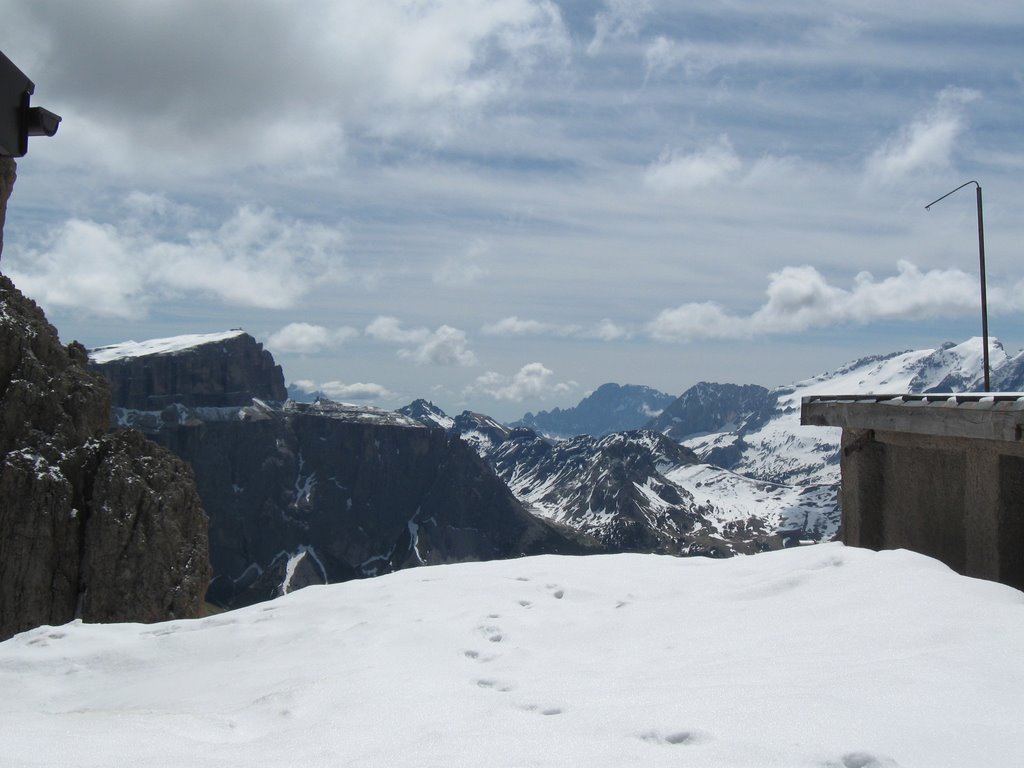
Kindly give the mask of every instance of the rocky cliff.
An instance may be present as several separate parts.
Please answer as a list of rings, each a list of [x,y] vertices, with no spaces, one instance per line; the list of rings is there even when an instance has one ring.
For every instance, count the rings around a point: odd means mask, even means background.
[[[327,402],[278,404],[250,399],[248,406],[192,407],[178,403],[160,410],[115,409],[115,421],[139,428],[192,465],[210,522],[210,552],[214,573],[207,600],[222,607],[237,607],[277,596],[301,587],[381,574],[416,565],[503,558],[546,553],[582,553],[597,545],[559,525],[533,517],[478,455],[458,437],[392,412]],[[201,345],[190,352],[180,349],[177,356],[209,356]],[[133,368],[143,370],[147,361],[136,360]]]
[[[152,621],[201,615],[209,574],[206,521],[188,466],[140,435],[121,431],[107,434],[110,418],[110,394],[106,381],[88,371],[85,349],[76,343],[64,347],[39,307],[20,293],[9,279],[0,275],[0,639],[39,624],[60,624],[77,617],[87,621]]]
[[[140,343],[130,342],[90,350],[92,366],[106,377],[111,385],[114,403],[124,408],[144,410],[158,410],[174,403],[194,407],[243,406],[250,404],[253,398],[282,402],[288,397],[281,368],[252,336],[240,330],[216,334],[183,336]]]
[[[677,441],[685,440],[695,434],[716,432],[726,429],[752,428],[765,422],[770,416],[775,403],[775,396],[765,388],[757,385],[741,385],[700,382],[689,389],[665,408],[663,412],[649,423],[648,428],[655,430]]]

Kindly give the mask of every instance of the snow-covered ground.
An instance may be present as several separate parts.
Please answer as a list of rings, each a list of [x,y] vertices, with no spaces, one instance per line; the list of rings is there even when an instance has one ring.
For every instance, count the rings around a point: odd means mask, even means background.
[[[837,768],[1019,766],[1024,750],[1020,713],[1024,695],[1024,594],[1005,586],[959,577],[935,561],[903,551],[877,553],[830,544],[719,561],[638,555],[537,558],[413,569],[370,580],[306,589],[268,603],[201,620],[149,625],[73,625],[38,628],[0,644],[0,761],[5,767],[224,766],[386,766],[390,768],[480,766],[758,766]]]

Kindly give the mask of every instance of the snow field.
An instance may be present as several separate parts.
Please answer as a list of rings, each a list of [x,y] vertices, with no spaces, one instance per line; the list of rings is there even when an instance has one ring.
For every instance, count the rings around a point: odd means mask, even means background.
[[[446,766],[761,766],[861,768],[888,766],[1017,766],[1024,747],[1019,715],[1024,695],[1024,594],[1000,585],[959,577],[935,561],[903,551],[877,553],[830,544],[719,561],[638,555],[536,558],[411,569],[375,579],[305,589],[274,601],[201,620],[148,625],[83,625],[37,628],[0,644],[0,737],[6,766]]]

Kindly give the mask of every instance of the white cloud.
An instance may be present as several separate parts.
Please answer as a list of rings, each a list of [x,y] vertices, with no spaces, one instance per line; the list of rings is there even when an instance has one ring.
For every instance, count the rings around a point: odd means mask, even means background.
[[[393,399],[397,396],[385,387],[375,383],[365,383],[359,382],[348,384],[338,381],[329,381],[321,384],[317,389],[333,400],[345,400],[368,401]]]
[[[713,302],[687,303],[676,308],[663,310],[647,327],[651,336],[662,341],[676,341],[703,338],[733,338],[750,335],[750,323],[743,318],[732,316],[719,305]]]
[[[576,324],[556,324],[527,319],[522,319],[517,316],[510,316],[482,327],[481,332],[489,336],[510,337],[541,336],[545,335],[610,341],[628,338],[631,334],[627,329],[605,318],[590,327]]]
[[[584,335],[599,339],[603,341],[613,341],[628,338],[632,335],[626,328],[616,324],[607,318],[604,318],[591,329],[587,330]]]
[[[500,336],[519,336],[540,335],[553,332],[556,327],[550,324],[534,320],[522,319],[516,316],[509,316],[498,321],[484,326],[481,330],[485,335]]]
[[[720,182],[739,171],[742,164],[727,136],[722,134],[717,141],[696,152],[683,154],[675,150],[664,151],[656,162],[647,168],[644,179],[647,186],[658,192],[688,191]]]
[[[499,400],[519,402],[528,398],[543,398],[572,391],[578,386],[576,382],[555,382],[554,372],[539,362],[525,364],[518,372],[509,377],[490,371],[480,376],[467,390],[468,394],[482,393]]]
[[[899,179],[917,171],[949,167],[956,142],[965,129],[964,106],[980,98],[980,93],[974,90],[949,87],[938,93],[935,105],[904,128],[875,151],[868,160],[867,171],[869,178],[878,181],[887,182]]]
[[[645,83],[650,80],[667,74],[677,67],[681,67],[686,77],[690,78],[707,75],[721,63],[711,58],[707,51],[701,52],[689,43],[677,41],[660,34],[644,50],[645,72]]]
[[[448,255],[433,273],[432,277],[434,284],[450,287],[464,287],[472,285],[487,274],[488,270],[486,263],[489,251],[487,243],[478,239],[461,253]]]
[[[343,240],[341,232],[321,225],[281,218],[269,209],[240,208],[217,228],[193,228],[176,240],[162,239],[146,227],[143,219],[124,219],[116,225],[73,218],[42,233],[33,246],[20,245],[5,254],[12,277],[44,306],[74,309],[84,314],[119,317],[141,317],[158,301],[199,293],[235,305],[280,309],[292,306],[318,283],[342,281],[345,275],[340,257]]]
[[[979,311],[978,279],[959,270],[930,270],[925,273],[909,262],[899,261],[896,275],[879,280],[867,272],[858,273],[850,290],[831,285],[821,273],[811,266],[787,267],[770,276],[766,303],[749,315],[736,315],[711,302],[685,304],[679,307],[662,311],[646,328],[653,338],[664,341],[737,338],[790,333],[847,322],[862,323],[897,319],[912,320],[963,314]],[[1014,303],[1011,294],[996,290],[989,294],[992,306],[1010,308]]]
[[[333,400],[344,401],[369,401],[394,399],[397,395],[380,384],[359,382],[347,384],[339,381],[328,381],[318,385],[314,380],[303,379],[291,382],[291,386],[307,394],[320,393]]]
[[[134,0],[95,0],[89,3],[62,3],[58,13],[46,2],[24,4],[17,28],[31,30],[32,42],[20,60],[32,63],[33,80],[47,84],[48,104],[60,103],[65,120],[61,142],[53,150],[69,159],[87,157],[129,173],[161,165],[166,171],[193,174],[228,167],[288,166],[290,176],[334,166],[345,150],[345,135],[352,131],[381,135],[407,134],[434,142],[507,93],[539,60],[564,57],[570,43],[557,5],[549,0],[495,0],[485,3],[445,0],[424,3],[399,0],[304,0],[301,10],[274,0],[250,0],[244,4],[181,0],[171,3],[139,3]]]
[[[370,323],[365,330],[366,335],[378,341],[397,345],[401,347],[398,352],[399,356],[419,364],[472,366],[476,364],[476,356],[467,346],[466,332],[443,324],[433,331],[426,328],[404,329],[397,318],[386,316],[380,316]]]
[[[334,329],[329,329],[323,326],[300,322],[288,324],[267,338],[267,346],[277,353],[314,353],[327,348],[339,345],[359,334],[357,329],[345,326]]]
[[[594,35],[586,50],[588,56],[595,56],[601,52],[606,42],[627,37],[635,37],[639,35],[645,19],[651,11],[651,0],[605,0],[603,9],[594,15]]]

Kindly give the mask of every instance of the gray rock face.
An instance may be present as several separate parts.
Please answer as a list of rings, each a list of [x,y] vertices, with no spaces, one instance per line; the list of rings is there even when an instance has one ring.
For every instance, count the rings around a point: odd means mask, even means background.
[[[412,566],[546,553],[579,553],[586,549],[571,533],[529,514],[484,461],[456,437],[391,412],[321,401],[311,404],[289,402],[283,407],[257,403],[245,408],[200,409],[177,406],[160,413],[120,412],[120,418],[138,425],[193,466],[202,500],[210,516],[210,550],[215,576],[208,595],[209,602],[226,607],[236,607],[271,598],[309,584],[328,583],[381,574]]]
[[[608,383],[601,386],[574,407],[565,409],[556,408],[551,411],[542,411],[536,414],[528,413],[512,426],[525,427],[549,436],[560,437],[571,437],[579,435],[588,435],[599,437],[613,433],[639,429],[656,417],[676,398],[646,386]]]
[[[660,415],[649,423],[648,428],[655,430],[677,441],[681,441],[695,434],[720,431],[731,426],[735,430],[750,429],[764,423],[771,415],[777,398],[765,388],[757,385],[738,385],[701,382],[690,388],[664,409]]]
[[[159,410],[175,403],[194,407],[245,406],[254,398],[282,402],[288,397],[281,368],[276,364],[268,351],[249,334],[240,332],[234,334],[218,334],[216,340],[183,347],[169,344],[171,351],[140,355],[119,355],[111,347],[92,351],[92,367],[110,381],[114,403],[125,408],[144,410]]]
[[[107,434],[110,417],[109,389],[104,379],[88,372],[85,350],[75,342],[65,348],[39,308],[17,290],[8,278],[0,276],[0,640],[39,624],[62,624],[78,616],[86,621],[152,621],[201,615],[209,574],[205,517],[188,467],[139,435],[122,432]]]

